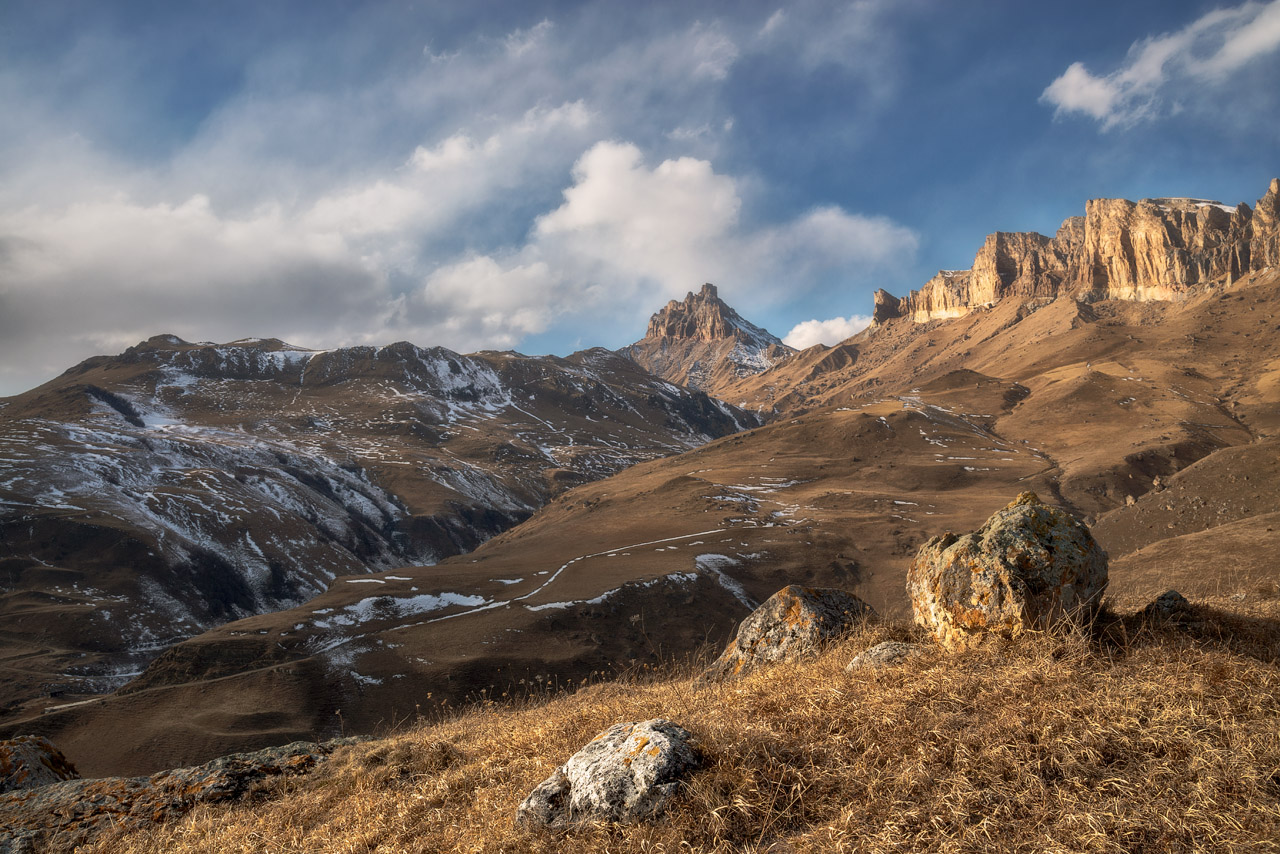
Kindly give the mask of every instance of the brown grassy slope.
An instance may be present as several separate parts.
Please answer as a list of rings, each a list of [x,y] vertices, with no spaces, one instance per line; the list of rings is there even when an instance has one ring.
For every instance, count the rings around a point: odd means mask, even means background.
[[[912,633],[902,626],[869,625],[812,662],[776,665],[733,685],[707,686],[677,677],[637,684],[607,683],[520,709],[490,704],[449,721],[347,749],[311,779],[282,783],[252,807],[199,809],[178,823],[98,844],[96,854],[159,852],[347,852],[868,851],[1276,851],[1280,841],[1280,600],[1255,595],[1229,613],[1201,605],[1211,628],[1191,632],[1142,626],[1135,618],[1111,623],[1108,639],[1038,636],[950,656],[936,651],[921,661],[878,673],[845,673],[851,655],[880,640]],[[628,827],[597,825],[559,834],[513,829],[513,810],[528,791],[595,734],[616,722],[668,716],[695,732],[706,759],[671,814],[654,824]]]

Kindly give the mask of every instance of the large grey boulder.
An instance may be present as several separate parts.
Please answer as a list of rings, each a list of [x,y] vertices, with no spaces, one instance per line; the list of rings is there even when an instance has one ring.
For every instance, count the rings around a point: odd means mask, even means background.
[[[41,736],[21,736],[8,740],[0,740],[0,793],[39,787],[80,777],[75,768],[51,742]]]
[[[685,775],[701,763],[690,732],[668,720],[654,719],[649,721],[618,724],[598,735],[542,783],[522,802],[517,811],[516,822],[527,826],[560,827],[592,819],[620,822],[632,822],[656,816],[679,787]]]
[[[1027,492],[991,516],[978,531],[961,536],[949,532],[925,542],[909,569],[907,587],[917,623],[930,629],[938,641],[948,647],[962,646],[991,632],[1012,637],[1029,630],[1049,628],[1067,618],[1087,620],[1095,616],[1108,580],[1107,554],[1097,544],[1087,527],[1063,510],[1043,504],[1034,493]]]
[[[743,676],[760,663],[794,659],[816,654],[824,644],[846,633],[865,619],[875,616],[873,609],[854,595],[840,590],[789,585],[773,595],[741,622],[733,640],[699,678],[709,680],[722,680]]]

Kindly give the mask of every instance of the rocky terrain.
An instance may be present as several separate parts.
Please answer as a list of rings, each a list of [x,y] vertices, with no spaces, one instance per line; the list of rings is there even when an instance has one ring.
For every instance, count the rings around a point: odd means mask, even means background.
[[[913,558],[933,538],[973,531],[1025,490],[1087,522],[1110,559],[1109,601],[1136,609],[1172,586],[1189,596],[1249,604],[1274,597],[1280,461],[1280,362],[1276,355],[1280,268],[1256,264],[1269,250],[1266,204],[1250,214],[1247,264],[1241,228],[1227,244],[1203,240],[1170,271],[1178,299],[1138,299],[1134,289],[1072,291],[1072,264],[1053,267],[1042,253],[1077,238],[989,239],[990,260],[974,266],[1012,287],[947,318],[881,317],[877,325],[835,347],[814,347],[754,373],[721,364],[715,393],[743,409],[774,413],[771,421],[677,454],[645,461],[559,494],[522,523],[437,564],[338,577],[306,604],[225,623],[166,649],[125,686],[108,695],[11,719],[4,731],[48,735],[84,773],[135,775],[290,741],[372,731],[418,714],[572,687],[692,654],[714,655],[750,611],[786,585],[843,589],[892,622],[911,613],[906,581]],[[690,320],[718,296],[708,289],[656,314],[649,338],[690,339],[716,323]],[[1166,201],[1153,207],[1180,208],[1183,225],[1217,220],[1198,204]],[[648,720],[666,710],[637,710],[627,720]],[[712,407],[708,415],[744,419],[736,410]],[[1091,240],[1088,221],[1079,224],[1079,247]]]
[[[461,354],[403,344],[313,352],[272,340],[211,345],[158,336],[117,356],[92,358],[40,388],[0,403],[0,724],[120,687],[171,644],[227,621],[296,606],[324,592],[339,577],[410,565],[428,565],[473,547],[524,519],[558,493],[646,460],[678,452],[756,423],[753,417],[646,374],[629,361],[604,350],[585,351],[564,359],[504,353]]]
[[[760,374],[796,352],[766,330],[747,321],[721,299],[714,284],[705,284],[697,294],[690,292],[683,301],[673,300],[650,318],[645,338],[619,351],[655,375],[675,383],[716,395],[726,384],[743,377]]]
[[[1280,266],[1277,247],[1280,236],[1280,179],[1275,179],[1254,209],[1243,203],[1233,207],[1215,201],[1185,198],[1145,199],[1135,203],[1124,199],[1090,199],[1084,216],[1067,218],[1053,238],[1032,232],[990,234],[968,270],[942,270],[920,289],[899,300],[882,289],[875,294],[873,319],[878,324],[901,316],[919,323],[960,316],[1008,298],[1029,301],[1069,294],[1083,300],[1174,300],[1220,281]]]

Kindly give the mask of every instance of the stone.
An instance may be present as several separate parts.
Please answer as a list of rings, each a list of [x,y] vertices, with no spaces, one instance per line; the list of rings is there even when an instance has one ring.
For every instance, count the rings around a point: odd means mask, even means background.
[[[1194,608],[1189,601],[1176,590],[1171,589],[1161,594],[1139,612],[1139,616],[1149,621],[1167,623],[1183,626],[1189,626],[1200,622]]]
[[[700,766],[700,757],[690,733],[673,722],[663,719],[617,724],[598,735],[530,793],[517,809],[516,824],[534,827],[562,827],[586,821],[597,820],[627,823],[653,818],[660,814],[690,771]]]
[[[846,667],[847,673],[865,669],[872,670],[897,666],[925,655],[925,649],[919,644],[891,641],[885,641],[867,649],[853,658]]]
[[[14,739],[0,741],[0,794],[23,789],[35,788],[80,777],[74,766],[47,738],[36,736],[21,736]]]
[[[700,677],[705,680],[717,680],[741,677],[761,663],[793,659],[815,655],[824,644],[844,634],[864,620],[874,616],[873,609],[854,595],[840,590],[789,585],[773,595],[741,622],[733,640]]]
[[[352,742],[348,739],[321,744],[302,742],[222,757],[203,765],[159,772],[148,777],[87,779],[69,779],[36,788],[26,788],[0,795],[0,854],[15,854],[26,851],[72,851],[79,845],[88,844],[116,828],[137,830],[179,817],[201,803],[233,803],[249,797],[263,781],[276,776],[293,776],[309,772],[337,746]]]
[[[1012,638],[1028,630],[1046,630],[1067,619],[1088,620],[1095,616],[1108,580],[1107,554],[1098,545],[1086,526],[1065,511],[1042,503],[1034,493],[1027,492],[991,516],[978,531],[960,536],[950,532],[925,542],[908,570],[907,588],[916,622],[932,631],[936,639],[946,647],[963,646],[992,632]]]

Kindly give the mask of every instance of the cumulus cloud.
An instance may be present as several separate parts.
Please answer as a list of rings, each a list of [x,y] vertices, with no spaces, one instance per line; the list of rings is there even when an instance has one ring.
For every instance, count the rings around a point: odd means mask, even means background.
[[[1128,126],[1159,116],[1167,103],[1194,92],[1215,87],[1250,62],[1280,49],[1280,0],[1267,3],[1248,2],[1236,7],[1212,10],[1179,31],[1149,37],[1132,45],[1123,66],[1104,76],[1095,75],[1080,62],[1073,63],[1041,94],[1041,101],[1053,105],[1057,116],[1080,113],[1099,121],[1104,129]]]
[[[796,6],[761,36],[758,22],[696,21],[584,41],[591,21],[545,21],[424,49],[335,86],[317,51],[302,43],[250,54],[239,85],[209,107],[187,134],[160,141],[145,155],[108,141],[120,128],[94,123],[116,111],[140,117],[127,86],[104,88],[93,116],[36,93],[0,63],[0,83],[13,133],[0,140],[0,392],[18,392],[94,353],[113,352],[162,331],[198,341],[273,335],[316,348],[406,339],[464,350],[513,346],[570,324],[590,323],[589,343],[618,343],[660,303],[710,279],[749,304],[769,305],[813,289],[823,273],[850,274],[914,251],[915,234],[889,220],[825,205],[781,221],[757,204],[761,181],[716,171],[716,140],[732,132],[733,118],[721,104],[722,90],[745,55],[765,50],[785,51],[815,21],[814,6]],[[52,93],[81,85],[52,60],[37,76]]]
[[[853,315],[846,318],[838,317],[825,320],[812,319],[800,323],[793,327],[783,340],[789,346],[801,350],[820,344],[833,345],[843,341],[868,327],[872,319],[868,316]]]

